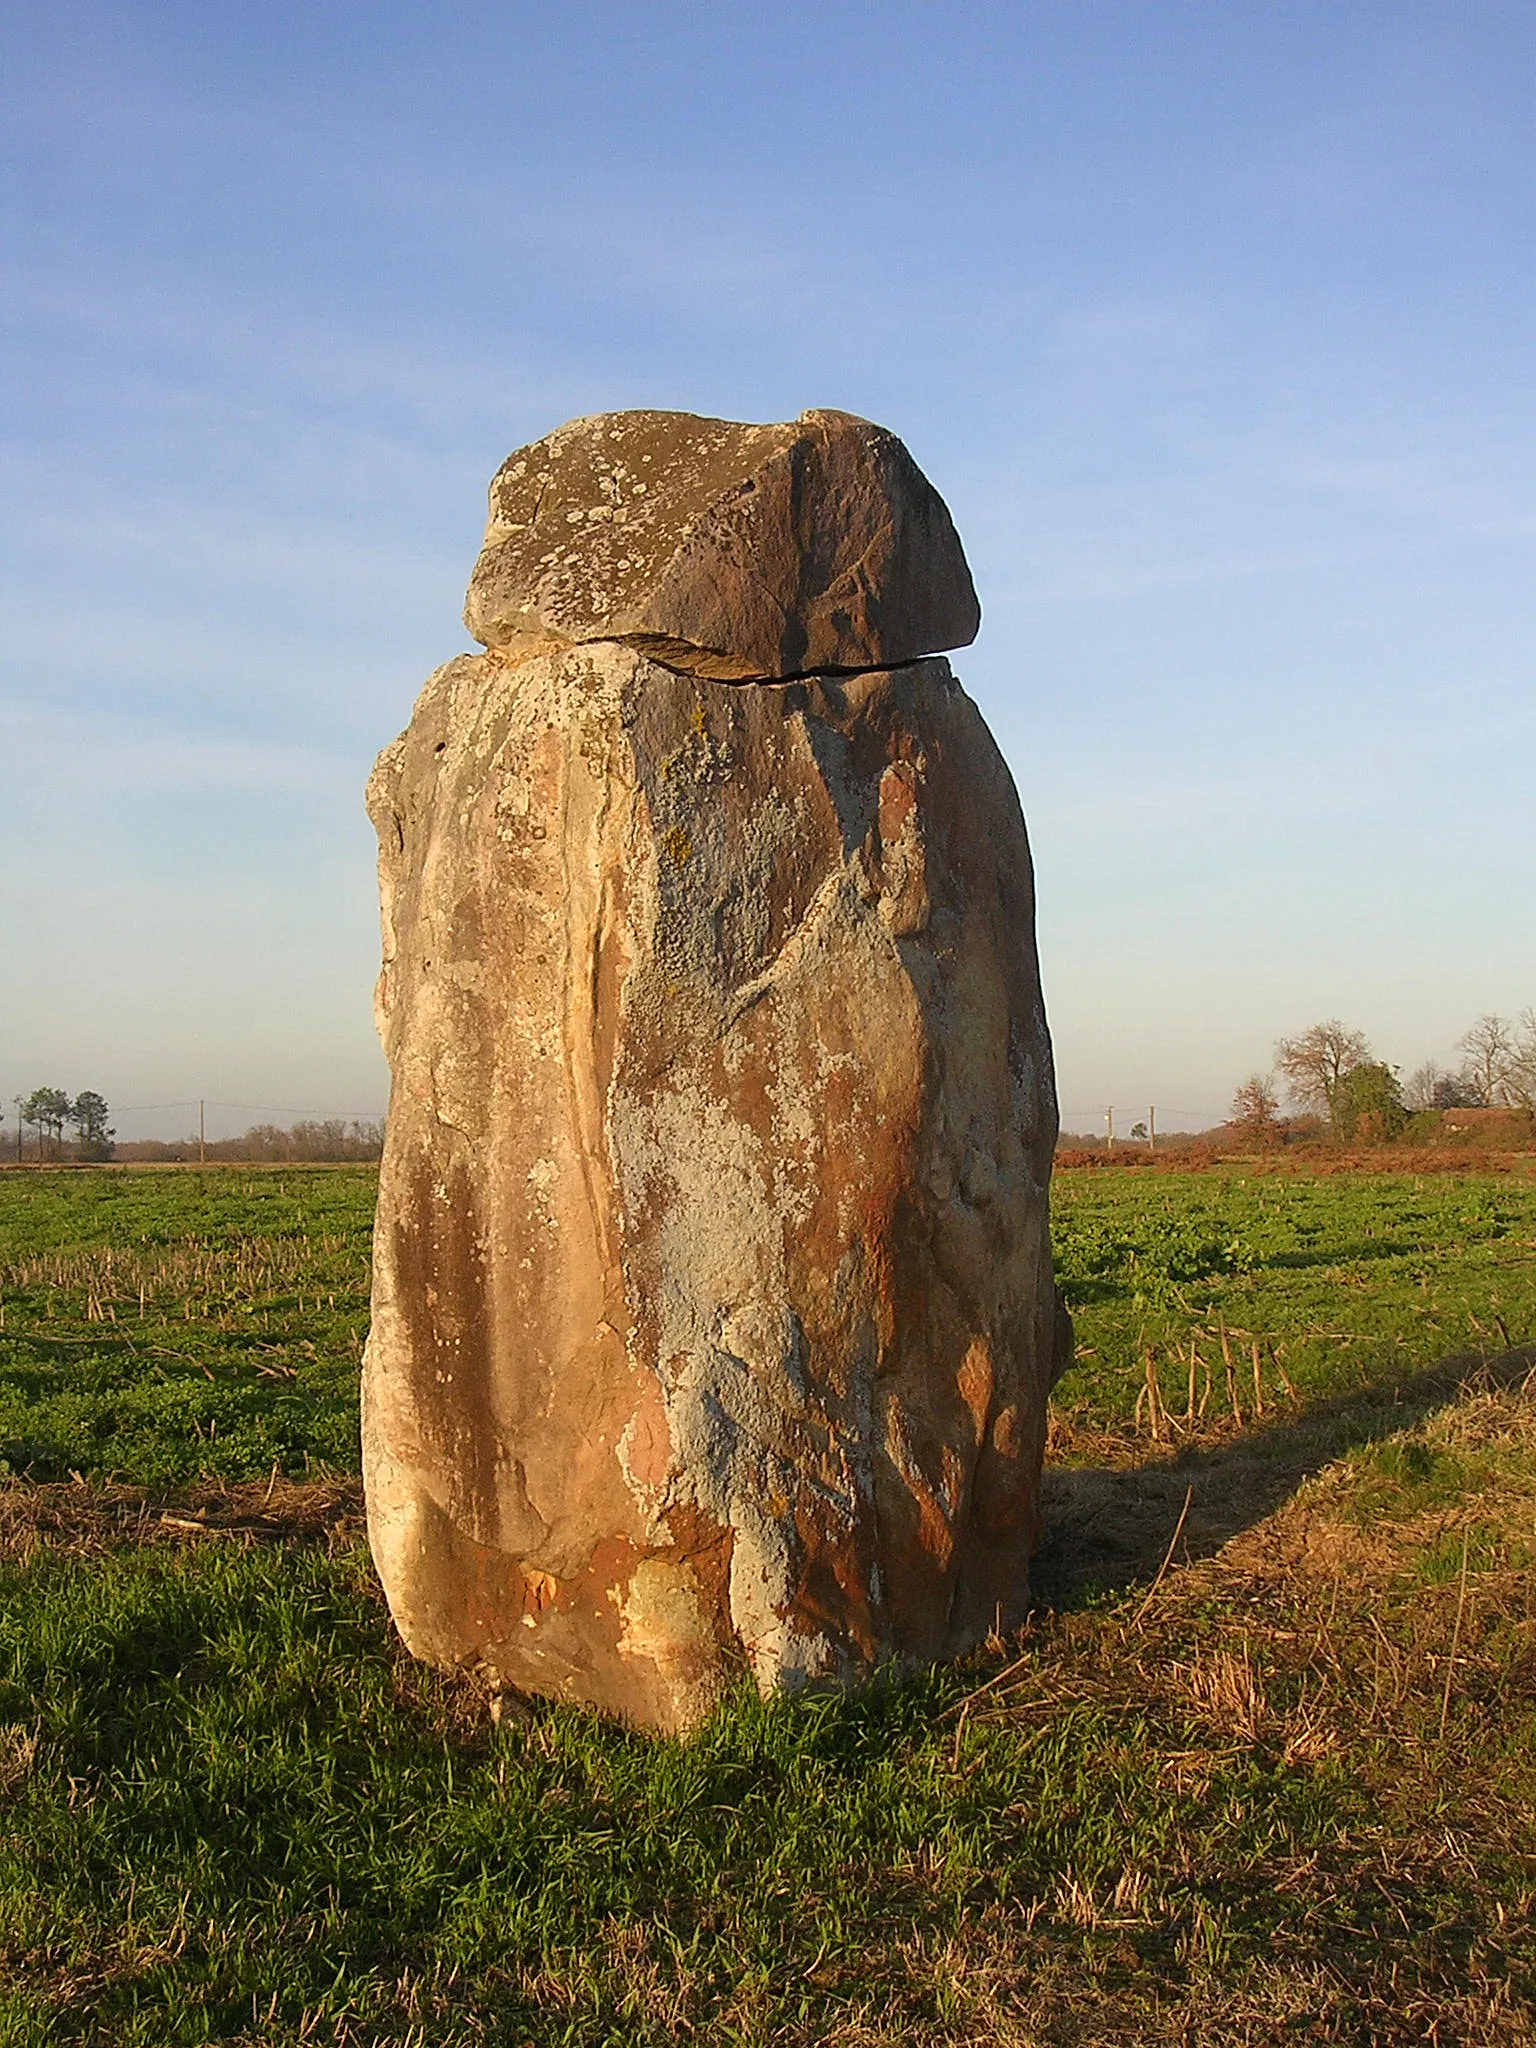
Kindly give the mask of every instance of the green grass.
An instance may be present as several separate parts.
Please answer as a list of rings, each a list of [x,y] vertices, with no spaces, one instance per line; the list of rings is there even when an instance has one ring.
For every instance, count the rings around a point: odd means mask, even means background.
[[[0,1432],[25,1472],[0,1485],[0,2044],[450,2044],[1046,2042],[1531,2042],[1536,2034],[1536,1394],[1513,1366],[1438,1380],[1411,1372],[1497,1326],[1529,1334],[1536,1196],[1522,1181],[1215,1183],[1212,1176],[1066,1176],[1057,1191],[1063,1266],[1088,1356],[1063,1386],[1079,1443],[1116,1442],[1118,1502],[1188,1484],[1240,1496],[1250,1470],[1281,1474],[1216,1553],[1041,1620],[1008,1655],[835,1698],[765,1703],[738,1693],[692,1742],[657,1741],[552,1705],[495,1722],[475,1684],[418,1667],[397,1646],[357,1534],[202,1534],[109,1514],[124,1485],[174,1490],[353,1466],[371,1175],[274,1173],[0,1176]],[[1131,1435],[1148,1349],[1164,1360],[1191,1335],[1221,1381],[1220,1329],[1261,1336],[1266,1409]],[[179,1357],[147,1371],[146,1333]]]
[[[1209,1419],[1230,1414],[1235,1391],[1240,1421],[1254,1414],[1252,1344],[1259,1343],[1260,1400],[1273,1405],[1313,1401],[1395,1381],[1449,1354],[1502,1347],[1536,1338],[1536,1181],[1528,1176],[1349,1175],[1319,1178],[1121,1171],[1058,1175],[1053,1196],[1058,1275],[1075,1318],[1079,1359],[1057,1390],[1057,1407],[1092,1430],[1125,1426],[1144,1402],[1149,1354],[1164,1407],[1179,1416],[1189,1407],[1189,1345],[1196,1350],[1196,1400]],[[1230,1386],[1220,1340],[1225,1327],[1235,1370]]]
[[[364,1168],[317,1172],[253,1169],[204,1173],[20,1173],[0,1176],[0,1468],[46,1477],[72,1473],[151,1484],[303,1473],[322,1467],[357,1469],[357,1372],[368,1319],[369,1251],[376,1175]]]
[[[1188,1693],[1072,1695],[956,1730],[941,1715],[963,1688],[955,1676],[796,1705],[737,1698],[692,1745],[629,1736],[571,1712],[540,1709],[531,1728],[493,1728],[450,1683],[407,1668],[389,1647],[360,1557],[206,1550],[89,1562],[48,1557],[5,1579],[0,1715],[35,1745],[0,1822],[0,2041],[146,2043],[424,2038],[435,2042],[674,2041],[683,2022],[717,2040],[948,2036],[982,1995],[942,1960],[968,1941],[1029,1976],[1068,1956],[1083,1985],[1158,2013],[1266,1980],[1279,1941],[1297,1978],[1346,1966],[1439,1996],[1469,1971],[1491,1893],[1529,1901],[1516,1852],[1484,1835],[1475,1879],[1443,1856],[1400,1891],[1385,1890],[1368,1759],[1287,1762],[1283,1703],[1245,1740],[1216,1739]],[[1529,1926],[1476,1963],[1533,1988]],[[1050,1690],[1052,1661],[1081,1684],[1082,1649],[1067,1637],[1036,1654],[1032,1676]],[[1466,1769],[1462,1728],[1438,1757],[1446,1796]],[[1466,1825],[1465,1800],[1447,1796],[1436,1824]],[[1190,1629],[1189,1649],[1214,1632],[1208,1615]]]
[[[74,1473],[146,1484],[357,1468],[356,1382],[366,1325],[373,1169],[252,1169],[210,1172],[0,1174],[0,1466],[42,1477]],[[1136,1413],[1150,1352],[1164,1405],[1177,1414],[1188,1399],[1188,1345],[1197,1346],[1196,1392],[1211,1419],[1231,1411],[1219,1330],[1234,1351],[1239,1420],[1252,1416],[1252,1343],[1259,1340],[1261,1400],[1310,1401],[1392,1381],[1449,1353],[1536,1336],[1536,1182],[1529,1177],[1360,1175],[1317,1178],[1129,1172],[1058,1175],[1054,1199],[1058,1271],[1077,1324],[1079,1360],[1057,1391],[1057,1409],[1094,1431],[1126,1426]]]

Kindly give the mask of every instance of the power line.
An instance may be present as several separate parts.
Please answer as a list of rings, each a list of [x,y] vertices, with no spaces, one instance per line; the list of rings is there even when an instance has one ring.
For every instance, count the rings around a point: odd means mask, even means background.
[[[152,1105],[112,1105],[113,1113],[119,1115],[143,1115],[181,1109],[196,1110],[200,1102],[208,1109],[236,1110],[245,1113],[306,1118],[331,1118],[371,1121],[381,1120],[386,1112],[381,1108],[362,1110],[338,1109],[303,1109],[290,1106],[254,1105],[223,1102],[210,1098],[192,1098],[185,1101]]]
[[[1105,1115],[1105,1107],[1102,1103],[1092,1108],[1061,1108],[1058,1113],[1063,1122],[1082,1120],[1093,1123],[1102,1123]],[[1166,1120],[1171,1117],[1197,1119],[1209,1118],[1212,1113],[1209,1109],[1198,1110],[1157,1105],[1156,1114],[1160,1125],[1166,1129]]]

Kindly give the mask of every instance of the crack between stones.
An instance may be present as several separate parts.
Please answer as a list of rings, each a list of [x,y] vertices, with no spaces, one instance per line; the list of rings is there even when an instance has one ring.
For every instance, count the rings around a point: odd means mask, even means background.
[[[846,667],[823,665],[775,677],[710,675],[705,670],[667,659],[664,653],[646,645],[641,636],[621,638],[616,644],[629,646],[674,673],[702,680],[724,682],[740,688],[784,688],[821,679],[846,680],[866,676],[904,672],[959,650],[938,650],[897,661]],[[600,642],[583,642],[578,645],[596,645]]]
[[[773,677],[749,674],[734,675],[711,673],[709,668],[668,657],[668,650],[686,644],[640,634],[611,636],[571,642],[552,637],[526,646],[488,646],[484,653],[495,657],[504,667],[514,668],[538,657],[579,648],[617,645],[636,652],[672,673],[692,679],[725,683],[738,688],[785,688],[822,679],[841,681],[861,677],[904,672],[961,650],[941,649],[895,661],[853,666],[822,665]],[[706,662],[725,662],[731,657],[698,650]]]

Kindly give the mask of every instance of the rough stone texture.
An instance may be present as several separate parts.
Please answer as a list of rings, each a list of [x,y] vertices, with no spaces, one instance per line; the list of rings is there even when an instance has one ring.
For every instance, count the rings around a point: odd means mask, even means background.
[[[372,1546],[397,1623],[413,1651],[442,1663],[478,1663],[503,1684],[585,1700],[662,1729],[692,1725],[743,1666],[765,1687],[850,1678],[882,1661],[942,1658],[1021,1618],[1036,1520],[1046,1392],[1071,1338],[1051,1278],[1046,1191],[1056,1125],[1051,1056],[1035,961],[1031,864],[1016,792],[982,720],[943,661],[753,689],[661,665],[634,645],[546,646],[546,651],[458,658],[436,673],[369,786],[380,842],[385,941],[377,1011],[394,1081],[377,1219],[374,1311],[364,1373],[364,1462]],[[890,640],[879,620],[841,638],[812,604],[795,664]],[[578,613],[540,610],[573,639]]]
[[[965,558],[944,504],[894,435],[848,414],[813,410],[791,425],[751,426],[670,412],[638,411],[577,420],[509,458],[491,485],[489,523],[466,603],[465,624],[484,646],[523,653],[553,644],[620,640],[684,671],[736,679],[780,679],[817,671],[871,669],[970,644],[980,615]]]

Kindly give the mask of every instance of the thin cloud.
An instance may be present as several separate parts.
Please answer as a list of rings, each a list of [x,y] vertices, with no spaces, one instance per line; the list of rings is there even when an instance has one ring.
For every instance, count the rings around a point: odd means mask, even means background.
[[[179,730],[147,731],[141,720],[105,720],[99,711],[79,712],[47,704],[0,702],[0,753],[14,765],[69,762],[71,785],[100,791],[131,790],[140,801],[187,793],[205,795],[219,791],[292,796],[329,794],[355,773],[355,764],[340,752],[257,740],[192,737]]]

